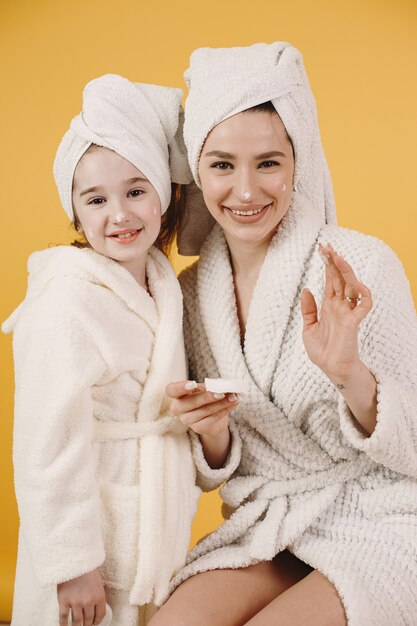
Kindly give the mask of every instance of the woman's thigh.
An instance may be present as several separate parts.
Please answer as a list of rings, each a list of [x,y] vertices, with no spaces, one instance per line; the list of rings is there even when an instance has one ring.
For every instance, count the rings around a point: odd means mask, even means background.
[[[311,568],[286,551],[277,556],[273,561],[260,563],[246,568],[217,570],[205,572],[191,577],[178,587],[166,603],[150,621],[149,626],[241,626],[263,609],[278,596],[301,580],[311,572]]]
[[[344,609],[337,591],[332,583],[318,571],[314,571],[277,597],[247,622],[245,626],[290,626],[342,626],[346,626],[347,622]]]

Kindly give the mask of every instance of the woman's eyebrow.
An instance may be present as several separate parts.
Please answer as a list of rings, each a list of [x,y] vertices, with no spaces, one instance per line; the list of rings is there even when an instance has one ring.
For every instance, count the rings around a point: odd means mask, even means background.
[[[286,156],[283,152],[277,151],[269,151],[271,152],[266,152],[261,154],[256,157],[257,161],[259,159],[265,159],[278,156],[280,157],[284,157]]]
[[[209,157],[214,156],[221,158],[233,159],[234,157],[233,155],[227,152],[217,151],[212,151],[205,154],[205,157]]]

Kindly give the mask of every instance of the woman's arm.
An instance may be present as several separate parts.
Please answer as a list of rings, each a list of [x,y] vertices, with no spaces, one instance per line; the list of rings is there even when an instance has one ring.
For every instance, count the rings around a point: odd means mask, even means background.
[[[313,295],[305,291],[302,296],[302,310],[304,321],[304,340],[309,356],[339,389],[341,395],[339,404],[342,430],[352,445],[368,453],[375,461],[401,473],[417,476],[417,322],[409,286],[400,263],[392,251],[379,241],[373,257],[369,256],[373,266],[368,273],[374,300],[373,309],[370,290],[357,280],[350,265],[330,247],[320,250],[327,257],[325,293],[319,320]],[[363,321],[360,355],[359,354],[358,328]],[[360,295],[360,303],[354,300]]]

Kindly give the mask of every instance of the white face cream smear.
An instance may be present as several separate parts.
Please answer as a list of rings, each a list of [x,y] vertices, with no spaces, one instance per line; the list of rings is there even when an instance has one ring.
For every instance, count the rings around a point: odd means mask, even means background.
[[[251,196],[250,192],[246,192],[243,194],[243,198],[246,200],[248,200],[252,197]]]
[[[287,188],[286,184],[284,183],[282,186],[282,191],[285,192]]]
[[[115,218],[117,223],[121,223],[123,221],[124,217],[123,213],[119,212],[116,214],[116,218]]]

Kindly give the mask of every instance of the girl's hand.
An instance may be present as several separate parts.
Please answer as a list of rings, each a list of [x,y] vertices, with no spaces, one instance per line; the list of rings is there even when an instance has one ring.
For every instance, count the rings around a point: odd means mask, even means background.
[[[239,399],[236,394],[219,394],[207,392],[203,384],[198,384],[193,381],[181,381],[168,384],[166,388],[166,395],[172,399],[171,408],[171,414],[179,417],[180,421],[185,425],[200,435],[216,436],[228,428],[228,421],[230,412],[235,409]]]
[[[221,394],[207,392],[203,384],[198,384],[194,381],[183,381],[168,384],[166,388],[166,394],[173,400],[171,406],[171,413],[178,416],[182,423],[199,435],[206,461],[212,469],[218,469],[222,467],[227,457],[230,447],[230,435],[228,427],[229,415],[232,410],[236,408],[239,401],[238,397],[235,393]]]
[[[57,592],[59,608],[59,626],[67,626],[70,612],[71,609],[72,626],[91,626],[100,624],[104,619],[106,611],[106,603],[104,586],[98,569],[71,580],[57,585]]]
[[[352,268],[329,244],[325,247],[319,244],[319,253],[325,264],[325,284],[324,297],[319,318],[315,300],[311,292],[307,289],[303,290],[301,298],[301,310],[304,322],[303,339],[308,356],[331,380],[336,382],[339,386],[354,375],[362,365],[359,357],[358,344],[358,329],[361,322],[372,308],[371,292],[364,284],[358,281]]]

